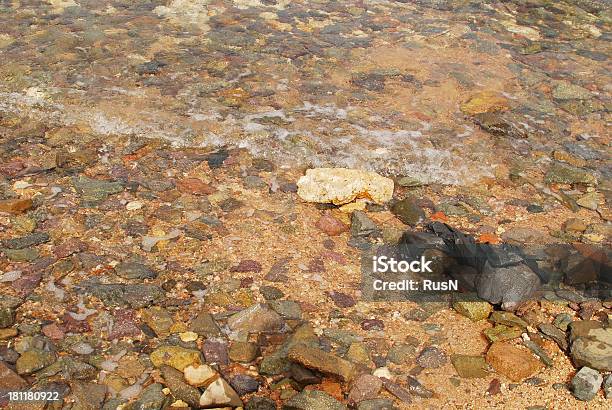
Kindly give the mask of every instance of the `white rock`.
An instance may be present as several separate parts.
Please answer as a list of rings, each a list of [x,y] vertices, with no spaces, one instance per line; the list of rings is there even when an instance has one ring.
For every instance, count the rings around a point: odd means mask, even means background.
[[[224,406],[235,407],[242,406],[243,403],[238,395],[224,379],[219,378],[210,384],[200,398],[200,407],[207,408],[214,406]]]
[[[305,175],[298,180],[298,194],[304,201],[322,203],[332,203],[336,205],[346,204],[360,198],[364,198],[379,204],[386,203],[393,197],[394,181],[373,172],[352,169],[340,168],[316,168],[307,170]]]
[[[210,383],[211,380],[217,376],[216,371],[207,365],[203,364],[196,366],[190,365],[184,369],[184,376],[187,382],[191,385],[196,387],[205,386]]]

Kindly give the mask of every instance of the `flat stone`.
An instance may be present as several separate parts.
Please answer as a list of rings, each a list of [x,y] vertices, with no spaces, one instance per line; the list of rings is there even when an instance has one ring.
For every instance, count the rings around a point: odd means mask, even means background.
[[[396,364],[401,365],[406,364],[410,362],[416,358],[416,346],[406,343],[397,343],[390,348],[387,355],[387,359]]]
[[[50,238],[48,234],[43,232],[35,232],[22,237],[14,238],[2,241],[2,246],[11,249],[22,249],[31,247],[36,246],[48,242]]]
[[[276,402],[270,398],[257,396],[252,396],[246,404],[244,408],[246,410],[277,410]]]
[[[0,212],[4,212],[12,214],[20,214],[32,208],[33,204],[32,199],[5,199],[0,201]]]
[[[493,304],[501,304],[503,309],[508,310],[512,310],[522,302],[530,298],[539,288],[541,284],[539,276],[526,265],[522,263],[514,266],[504,267],[493,267],[487,262],[476,282],[477,293],[479,297]]]
[[[76,381],[71,384],[71,391],[75,398],[75,405],[71,408],[79,410],[99,410],[104,402],[107,391],[107,387],[105,385]]]
[[[169,399],[163,392],[163,386],[159,383],[155,383],[144,388],[137,400],[131,405],[131,410],[154,410],[161,409],[165,408],[169,401]]]
[[[282,330],[285,324],[281,316],[267,305],[263,304],[256,304],[235,314],[228,319],[227,324],[232,331],[244,331],[253,333],[264,332],[272,332]]]
[[[127,305],[135,309],[148,306],[160,300],[165,296],[165,292],[158,286],[147,284],[129,284],[131,285],[116,283],[106,284],[84,281],[85,283],[81,282],[80,286],[84,287],[86,292],[100,299],[106,306],[123,306]]]
[[[221,331],[219,327],[210,313],[206,312],[200,312],[193,320],[190,325],[191,330],[199,335],[207,337],[217,337],[221,335]]]
[[[379,175],[373,172],[342,168],[318,168],[307,170],[305,175],[298,180],[298,195],[307,202],[330,203],[337,205],[345,204],[360,198],[365,198],[379,204],[387,203],[392,197],[394,186],[393,180]]]
[[[255,392],[259,389],[260,383],[257,379],[248,375],[244,374],[238,374],[231,377],[229,381],[231,385],[237,393],[241,396],[251,393]]]
[[[520,337],[522,333],[521,328],[517,327],[513,327],[502,325],[497,325],[493,327],[485,329],[483,333],[487,339],[491,342],[501,341],[508,340]]]
[[[392,382],[390,379],[382,377],[381,379],[383,383],[384,388],[390,393],[402,402],[406,404],[412,403],[412,399],[410,391],[396,383]]]
[[[566,333],[555,326],[549,323],[542,323],[538,325],[538,329],[544,334],[556,342],[562,350],[568,350],[568,343],[566,337]]]
[[[489,367],[484,357],[475,355],[460,355],[456,354],[451,356],[451,362],[460,377],[465,378],[486,378],[489,374]]]
[[[423,349],[416,359],[417,364],[424,368],[437,368],[443,366],[447,361],[447,356],[443,351],[436,347],[432,346]]]
[[[117,275],[125,279],[155,279],[159,273],[143,264],[135,262],[122,262],[115,267],[115,271]]]
[[[161,307],[157,306],[153,306],[142,310],[141,315],[143,322],[147,324],[155,333],[158,337],[163,338],[167,337],[170,333],[170,331],[174,323],[173,319],[169,312],[165,309]]]
[[[352,213],[351,220],[351,226],[350,228],[351,236],[356,237],[367,237],[380,234],[380,230],[376,224],[369,218],[365,212],[361,211],[356,211]]]
[[[358,404],[357,410],[397,410],[392,400],[384,398],[377,398],[363,401]]]
[[[309,347],[303,344],[299,344],[292,347],[288,352],[288,358],[292,361],[300,364],[307,368],[313,369],[336,377],[345,382],[352,380],[355,375],[355,366],[350,362],[334,355],[317,348]]]
[[[199,408],[199,401],[201,394],[199,390],[186,382],[183,376],[183,373],[170,366],[162,365],[160,368],[162,376],[166,385],[170,390],[174,397],[183,401],[193,408]]]
[[[578,371],[572,379],[570,384],[573,395],[578,399],[582,401],[591,401],[596,395],[603,382],[603,378],[599,372],[595,370],[585,366]]]
[[[553,97],[557,100],[563,100],[580,99],[580,100],[593,98],[590,91],[578,85],[573,84],[567,81],[560,81],[553,89],[552,93]]]
[[[378,377],[367,374],[363,374],[354,380],[351,386],[348,397],[349,404],[350,403],[356,404],[365,400],[374,399],[377,397],[382,387],[382,381]]]
[[[199,351],[185,348],[178,346],[160,346],[150,354],[150,360],[155,367],[159,367],[162,365],[168,365],[178,370],[183,371],[187,366],[194,365],[201,365],[201,356]]]
[[[489,112],[501,111],[509,109],[509,100],[497,92],[486,90],[472,95],[469,100],[461,105],[461,111],[465,114],[470,115],[474,115]]]
[[[486,355],[486,360],[493,368],[496,372],[507,377],[512,381],[519,382],[537,373],[542,367],[541,362],[532,355],[530,351],[520,348],[506,342],[495,342],[490,347]]]
[[[455,301],[452,306],[457,312],[473,321],[477,321],[482,320],[488,318],[493,309],[492,305],[485,301]]]
[[[298,320],[302,319],[302,310],[300,305],[298,302],[290,300],[274,300],[269,302],[270,307],[280,315],[283,319],[288,320]]]
[[[237,407],[243,405],[242,401],[238,395],[228,383],[222,378],[217,378],[214,382],[209,385],[201,396],[199,402],[201,408],[222,407]]]
[[[571,165],[559,162],[553,162],[549,168],[545,177],[545,182],[548,183],[577,184],[583,184],[592,185],[597,183],[597,180],[593,174],[586,170],[581,168],[575,167]]]
[[[285,403],[283,404],[282,409],[285,410],[347,410],[346,406],[328,394],[324,392],[316,390],[303,390],[303,391],[295,395]]]

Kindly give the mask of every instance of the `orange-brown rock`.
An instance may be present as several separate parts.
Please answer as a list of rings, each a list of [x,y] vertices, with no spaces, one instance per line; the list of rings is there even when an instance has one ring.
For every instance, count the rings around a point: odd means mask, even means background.
[[[505,376],[511,380],[517,382],[521,381],[536,374],[542,367],[542,363],[527,349],[520,348],[512,344],[503,342],[496,342],[491,345],[486,356],[486,360],[494,369],[498,373]]]

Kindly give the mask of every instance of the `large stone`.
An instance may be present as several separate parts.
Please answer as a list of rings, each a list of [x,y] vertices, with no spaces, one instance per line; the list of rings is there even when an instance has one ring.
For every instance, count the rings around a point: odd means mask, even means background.
[[[163,365],[168,365],[178,370],[183,371],[187,366],[194,365],[201,365],[201,356],[199,351],[185,348],[178,346],[161,346],[150,354],[150,359],[155,367],[159,367]]]
[[[594,328],[587,331],[584,336],[576,337],[572,337],[573,341],[571,347],[571,355],[574,362],[578,367],[583,366],[587,366],[600,371],[612,371],[612,328]],[[576,333],[573,328],[571,333]]]
[[[153,306],[142,310],[141,315],[142,315],[142,319],[155,333],[158,337],[163,338],[168,336],[173,325],[174,321],[172,317],[169,312],[165,309],[161,307],[157,306]]]
[[[332,203],[336,205],[346,204],[360,198],[365,198],[379,204],[387,203],[392,197],[394,186],[393,180],[371,172],[359,170],[342,168],[316,168],[307,170],[305,175],[298,180],[298,194],[304,201],[322,203]]]
[[[511,380],[517,382],[521,381],[536,374],[542,368],[542,363],[527,350],[526,350],[505,342],[495,342],[490,347],[486,355],[486,360],[493,368],[496,372],[505,376]]]
[[[305,390],[294,396],[283,405],[282,410],[346,410],[346,406],[331,396],[324,392],[316,390]]]
[[[465,378],[483,378],[489,376],[489,368],[484,357],[471,355],[457,355],[451,355],[451,362],[460,377]]]
[[[281,316],[272,309],[267,304],[256,304],[235,314],[228,319],[227,323],[229,328],[233,331],[244,331],[253,333],[278,331],[282,330],[285,324]]]
[[[574,396],[580,400],[585,401],[589,401],[594,398],[603,382],[603,377],[595,370],[588,367],[582,367],[571,380],[571,389]]]
[[[288,358],[292,361],[300,364],[307,368],[314,369],[323,373],[337,377],[341,380],[346,382],[352,380],[355,375],[355,366],[350,362],[334,355],[317,348],[307,346],[303,344],[299,344],[290,348],[288,352]]]
[[[201,396],[199,402],[201,408],[224,407],[235,407],[242,406],[242,401],[238,395],[228,383],[223,378],[219,378],[209,385]]]
[[[24,212],[30,209],[33,205],[33,201],[30,199],[5,199],[0,201],[0,212],[4,212],[12,214],[19,214]]]
[[[184,370],[184,377],[187,382],[192,386],[199,387],[206,386],[212,382],[217,375],[217,372],[211,367],[205,364],[192,366],[194,365],[187,366]]]
[[[501,304],[504,310],[511,310],[515,309],[517,305],[526,300],[533,295],[540,286],[541,282],[537,274],[532,271],[527,265],[521,263],[517,265],[505,267],[493,267],[487,262],[476,283],[477,292],[479,297],[493,304]]]
[[[26,351],[20,356],[16,363],[16,369],[18,374],[23,375],[27,375],[52,364],[57,359],[54,353],[35,348]]]

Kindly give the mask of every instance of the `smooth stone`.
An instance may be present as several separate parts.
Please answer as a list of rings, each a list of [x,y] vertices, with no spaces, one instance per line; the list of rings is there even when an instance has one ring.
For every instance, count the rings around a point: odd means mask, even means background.
[[[512,381],[519,382],[537,373],[542,367],[541,362],[532,355],[530,351],[519,348],[506,342],[495,342],[490,347],[486,355],[486,360],[493,368],[496,372],[507,377]]]
[[[483,356],[467,355],[451,355],[451,362],[460,377],[465,378],[486,378],[489,374],[489,367],[484,357]]]
[[[187,366],[194,365],[201,365],[201,355],[199,351],[185,348],[178,346],[168,346],[160,346],[150,354],[150,360],[155,367],[159,367],[162,365],[168,365],[178,370],[183,371]]]
[[[324,392],[316,390],[303,390],[303,391],[295,395],[285,403],[283,404],[282,409],[285,410],[347,410],[346,406],[328,394]]]

